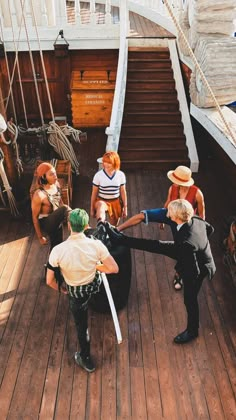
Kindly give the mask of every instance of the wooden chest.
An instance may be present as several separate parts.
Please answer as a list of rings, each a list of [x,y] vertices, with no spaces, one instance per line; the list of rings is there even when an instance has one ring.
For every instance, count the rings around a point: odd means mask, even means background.
[[[61,189],[63,203],[68,205],[71,206],[72,202],[72,190],[73,190],[72,186],[71,163],[67,160],[58,160],[54,159],[54,160],[50,162],[53,166],[55,166],[57,174]],[[38,166],[43,161],[38,160],[36,163],[34,174],[32,182],[30,189],[30,194],[31,200],[35,190],[38,188],[36,171]]]
[[[109,125],[110,121],[115,85],[115,79],[116,75],[114,71],[73,71],[71,81],[71,98],[73,126],[78,128],[83,127],[105,127]]]

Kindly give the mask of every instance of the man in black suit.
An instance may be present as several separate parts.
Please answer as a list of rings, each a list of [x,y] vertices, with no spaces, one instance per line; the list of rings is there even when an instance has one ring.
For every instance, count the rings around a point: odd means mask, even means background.
[[[197,297],[203,281],[206,278],[211,279],[215,273],[216,269],[209,242],[208,237],[213,233],[214,229],[211,225],[202,219],[194,215],[194,211],[191,204],[187,200],[179,199],[169,203],[168,208],[168,215],[173,221],[177,223],[177,233],[174,241],[168,241],[150,240],[138,238],[128,237],[114,229],[106,222],[106,229],[111,241],[115,243],[120,243],[130,248],[138,249],[154,253],[165,255],[177,261],[175,269],[182,276],[184,287],[184,302],[187,312],[187,329],[174,338],[175,344],[184,344],[194,339],[198,336],[199,322],[199,309]]]

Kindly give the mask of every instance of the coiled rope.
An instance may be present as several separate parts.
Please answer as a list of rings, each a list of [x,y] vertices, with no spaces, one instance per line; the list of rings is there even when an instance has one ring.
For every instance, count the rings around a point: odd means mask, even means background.
[[[16,166],[18,174],[19,179],[20,177],[23,172],[23,167],[22,162],[20,158],[18,145],[17,143],[18,133],[18,129],[16,125],[11,121],[8,121],[7,124],[8,130],[10,133],[12,137],[12,143],[16,156]]]
[[[162,0],[163,4],[165,4],[166,7],[177,29],[179,34],[183,39],[183,41],[188,50],[189,54],[192,58],[193,62],[197,69],[200,75],[202,80],[206,87],[214,102],[216,108],[219,113],[224,125],[227,129],[228,133],[232,138],[236,146],[236,135],[231,129],[225,118],[217,100],[204,74],[195,56],[191,47],[174,14],[173,9],[170,5],[168,1],[169,0]]]
[[[54,121],[50,121],[47,133],[49,134],[48,141],[49,143],[59,155],[62,158],[71,162],[73,172],[77,175],[79,174],[79,163],[77,159],[73,148],[67,136],[69,134],[71,134],[73,138],[76,138],[76,141],[79,141],[79,137],[80,131],[67,126],[58,126]]]

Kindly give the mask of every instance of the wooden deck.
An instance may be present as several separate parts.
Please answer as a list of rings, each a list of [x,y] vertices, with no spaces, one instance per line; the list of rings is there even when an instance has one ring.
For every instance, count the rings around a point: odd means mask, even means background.
[[[203,155],[200,162],[200,172],[194,175],[195,182],[205,194],[207,219],[214,225],[216,230],[211,242],[218,271],[212,281],[204,284],[199,297],[200,309],[200,334],[198,339],[184,346],[173,345],[173,337],[185,328],[186,322],[182,292],[176,292],[172,286],[174,262],[164,257],[132,250],[132,279],[128,305],[118,314],[123,337],[122,345],[117,344],[112,320],[110,314],[100,314],[90,311],[91,349],[97,368],[93,374],[88,374],[75,364],[73,357],[77,347],[77,338],[67,299],[46,286],[43,265],[46,261],[48,249],[39,245],[26,210],[21,220],[13,220],[8,212],[0,212],[0,420],[62,420],[66,419],[77,420],[89,419],[94,420],[164,419],[168,420],[199,419],[223,420],[236,418],[236,313],[235,309],[236,291],[228,270],[223,264],[221,245],[224,217],[235,214],[235,195],[229,193],[221,162],[213,155],[208,159]],[[128,209],[131,216],[141,209],[161,206],[165,200],[169,183],[165,172],[146,170],[127,173]],[[103,154],[105,147],[104,130],[88,131],[88,142],[80,145],[77,152],[81,163],[80,175],[73,180],[73,207],[82,207],[89,211],[92,178],[97,168],[96,159]],[[149,238],[172,239],[168,226],[163,232],[154,224],[132,228],[126,233]],[[24,174],[22,181],[29,189],[30,179]]]
[[[202,160],[199,173],[194,175],[195,181],[203,190],[206,201],[207,219],[217,228],[211,242],[218,272],[212,282],[205,283],[199,296],[200,310],[200,335],[197,340],[184,346],[173,345],[173,337],[185,328],[186,322],[182,292],[176,292],[172,285],[174,263],[168,258],[132,250],[132,275],[131,290],[127,307],[118,313],[124,343],[117,344],[111,315],[90,312],[90,323],[92,342],[92,352],[97,368],[94,374],[88,374],[74,363],[73,357],[77,347],[76,331],[68,307],[67,297],[59,294],[45,285],[43,264],[46,260],[47,248],[40,246],[30,222],[23,220],[13,220],[7,212],[0,212],[0,420],[37,419],[97,419],[107,420],[124,419],[228,419],[235,418],[236,408],[235,396],[236,390],[236,314],[235,309],[236,291],[228,271],[222,262],[222,253],[220,245],[224,216],[234,214],[235,208],[231,197],[227,196],[224,179],[219,171],[219,163],[215,158]],[[127,172],[129,216],[144,208],[151,208],[163,205],[169,184],[165,173],[157,171]],[[73,205],[89,209],[92,176],[97,169],[96,158],[102,154],[104,149],[103,132],[88,132],[88,142],[80,145],[81,174],[74,180]],[[132,228],[126,233],[151,238],[171,239],[169,227],[162,231],[154,224]]]

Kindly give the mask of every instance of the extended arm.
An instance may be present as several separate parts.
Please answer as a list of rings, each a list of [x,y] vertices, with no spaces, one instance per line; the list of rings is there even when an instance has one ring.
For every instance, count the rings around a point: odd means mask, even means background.
[[[98,194],[98,187],[93,185],[92,190],[91,198],[90,213],[91,217],[95,217],[96,213],[95,206],[96,199]]]
[[[117,225],[117,230],[120,231],[124,230],[132,226],[134,226],[142,222],[145,218],[144,212],[143,214],[142,212],[133,216],[120,225],[118,227]]]
[[[48,241],[46,237],[44,237],[41,231],[39,221],[39,216],[42,204],[41,199],[39,195],[38,191],[36,191],[33,196],[31,205],[32,213],[32,218],[35,230],[36,233],[39,240],[40,244],[44,245],[48,243]]]
[[[205,220],[205,205],[203,193],[198,189],[197,193],[196,194],[197,208],[197,212],[200,217],[204,220]]]
[[[56,280],[55,276],[55,272],[52,270],[48,268],[47,267],[46,282],[47,285],[55,290],[59,291],[59,285]],[[67,291],[63,285],[60,289],[63,294],[67,294]]]
[[[170,186],[168,192],[167,198],[164,204],[164,208],[167,208],[169,203],[170,203],[171,199],[170,198],[171,196],[172,186]]]
[[[107,274],[112,273],[118,273],[119,269],[119,268],[116,262],[112,256],[110,255],[102,261],[102,264],[97,264],[96,269],[96,270]]]
[[[126,187],[127,186],[123,185],[120,188],[120,193],[123,205],[123,209],[122,213],[123,217],[127,217],[127,196]]]

